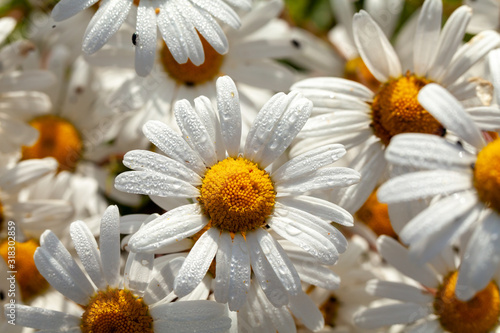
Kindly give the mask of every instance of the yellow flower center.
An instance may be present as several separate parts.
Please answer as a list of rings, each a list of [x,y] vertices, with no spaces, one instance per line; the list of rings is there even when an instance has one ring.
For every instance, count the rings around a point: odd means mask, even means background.
[[[33,146],[29,147],[23,147],[22,152],[22,159],[34,159],[48,157],[53,157],[59,162],[59,171],[63,170],[74,171],[81,156],[83,145],[80,135],[76,128],[69,122],[57,116],[51,115],[44,115],[31,120],[30,125],[39,131],[39,138]]]
[[[377,236],[386,235],[390,237],[397,238],[397,235],[393,229],[391,223],[389,216],[388,209],[388,205],[384,203],[380,203],[377,198],[377,190],[374,190],[360,209],[356,212],[355,216],[362,222],[368,226]]]
[[[479,153],[474,168],[474,185],[478,193],[479,198],[487,205],[500,214],[500,168],[499,170],[500,162],[500,139],[497,138],[484,147]]]
[[[380,86],[380,82],[374,77],[360,56],[347,61],[344,70],[344,78],[355,81],[361,83],[369,88],[374,91]]]
[[[15,276],[20,289],[21,299],[26,302],[39,295],[48,289],[49,284],[37,270],[33,256],[35,251],[39,245],[35,240],[29,240],[25,242],[15,242],[15,245],[10,244],[7,238],[0,243],[0,254],[5,261],[9,269],[17,272]],[[8,260],[13,260],[12,262]]]
[[[455,297],[455,290],[458,274],[458,272],[454,272],[444,279],[443,284],[438,290],[434,302],[435,313],[439,316],[439,321],[444,329],[452,333],[482,333],[488,332],[498,324],[500,313],[500,295],[498,287],[494,282],[490,282],[486,288],[479,292],[470,300],[466,302],[460,301]]]
[[[106,291],[98,291],[90,300],[89,304],[85,307],[85,311],[82,316],[81,329],[83,333],[102,333],[119,332],[142,333],[154,332],[153,325],[153,319],[149,312],[149,308],[142,299],[135,296],[128,290],[108,288]]]
[[[264,225],[266,218],[272,213],[276,195],[273,184],[268,173],[261,169],[254,163],[241,157],[235,159],[230,157],[218,163],[206,172],[200,191],[201,195],[198,199],[209,218],[212,226],[234,233],[250,231]]]
[[[224,56],[220,54],[200,35],[199,36],[203,46],[205,57],[204,63],[199,66],[194,65],[189,59],[185,64],[180,64],[174,59],[165,43],[163,45],[161,52],[161,60],[165,71],[175,80],[181,84],[184,84],[188,86],[193,86],[199,84],[201,84],[216,78],[220,73],[220,69],[224,60]]]
[[[392,79],[383,85],[374,98],[372,106],[372,126],[376,136],[380,138],[385,145],[389,144],[391,138],[397,134],[410,132],[443,135],[444,129],[439,122],[420,105],[417,98],[419,90],[431,81],[408,74],[397,79]]]

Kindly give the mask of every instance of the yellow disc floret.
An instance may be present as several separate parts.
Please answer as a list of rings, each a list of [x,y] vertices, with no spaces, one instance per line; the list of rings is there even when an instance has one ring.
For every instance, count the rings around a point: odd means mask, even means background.
[[[498,138],[491,142],[479,152],[474,168],[474,185],[478,193],[479,198],[487,205],[500,214],[500,140]]]
[[[409,73],[407,75],[391,80],[384,84],[374,98],[372,106],[372,126],[376,136],[378,136],[385,145],[389,143],[391,138],[396,135],[402,133],[423,133],[440,135],[444,135],[444,129],[439,122],[420,105],[417,98],[419,92],[421,88],[431,82],[423,78],[419,78]]]
[[[154,332],[153,325],[153,319],[149,312],[149,308],[142,299],[135,296],[128,290],[108,288],[106,291],[98,291],[91,299],[82,316],[81,329],[83,333],[101,333],[118,332],[145,333]]]
[[[173,57],[165,43],[163,45],[161,52],[161,59],[164,69],[173,79],[182,84],[189,86],[200,84],[216,78],[220,73],[220,69],[224,59],[224,56],[220,54],[200,35],[199,36],[202,43],[205,56],[205,62],[199,66],[194,65],[190,60],[183,64],[179,64]]]
[[[498,323],[500,312],[500,295],[498,287],[494,282],[490,282],[486,288],[479,292],[471,299],[465,302],[458,300],[455,296],[455,291],[458,274],[458,272],[453,272],[445,278],[436,295],[434,303],[435,314],[439,316],[439,321],[442,327],[447,331],[453,333],[485,333],[491,331]]]
[[[49,284],[38,271],[35,264],[33,256],[35,251],[39,246],[38,242],[34,240],[29,240],[25,242],[14,242],[14,245],[6,239],[0,243],[0,254],[8,264],[10,258],[15,258],[14,267],[9,265],[9,270],[16,271],[16,282],[18,283],[21,293],[21,299],[25,302],[30,301],[32,298],[41,294],[48,289]]]
[[[31,120],[30,125],[39,131],[39,138],[33,146],[29,147],[22,147],[22,159],[32,159],[48,157],[53,157],[59,162],[59,170],[73,171],[76,167],[77,163],[81,156],[83,143],[79,133],[75,127],[68,121],[60,117],[52,115],[44,115]]]
[[[360,209],[355,214],[356,218],[365,224],[378,236],[382,235],[386,235],[390,237],[397,238],[397,235],[393,229],[390,220],[388,210],[388,205],[384,203],[380,203],[377,198],[377,189],[370,194],[370,195],[366,201]]]
[[[254,163],[244,158],[228,158],[218,163],[206,172],[200,191],[201,195],[198,199],[203,207],[205,213],[209,216],[212,226],[231,232],[243,232],[252,230],[264,225],[266,219],[272,212],[275,201],[275,193],[273,184],[268,173],[261,169]]]

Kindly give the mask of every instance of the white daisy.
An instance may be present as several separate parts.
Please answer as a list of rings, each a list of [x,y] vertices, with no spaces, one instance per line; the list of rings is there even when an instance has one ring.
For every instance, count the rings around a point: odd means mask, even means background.
[[[175,60],[179,63],[185,63],[190,60],[197,65],[204,63],[205,57],[202,43],[199,36],[201,35],[218,53],[223,54],[228,51],[228,44],[225,34],[216,19],[235,29],[239,28],[241,23],[238,15],[230,6],[246,9],[250,9],[251,0],[145,0],[141,1],[123,0],[107,0],[100,3],[99,8],[90,22],[84,35],[82,47],[84,52],[91,54],[99,50],[120,27],[127,17],[132,6],[137,7],[136,42],[136,63],[139,67],[146,63],[146,68],[150,71],[156,52],[157,29],[159,29],[162,37]],[[61,0],[53,9],[52,16],[55,21],[62,21],[95,4],[98,0],[81,1],[73,0]]]
[[[377,195],[381,201],[393,204],[438,196],[431,205],[410,221],[400,232],[401,240],[410,245],[410,254],[417,258],[422,262],[427,262],[449,244],[452,244],[468,231],[473,233],[463,245],[464,252],[459,274],[457,296],[462,300],[468,300],[478,291],[483,289],[491,279],[500,262],[500,178],[498,174],[498,166],[500,162],[500,142],[498,138],[490,142],[486,143],[480,130],[471,116],[466,113],[458,101],[443,88],[437,85],[430,85],[420,90],[419,102],[440,122],[458,136],[459,141],[455,143],[443,138],[421,134],[402,134],[394,138],[386,152],[387,160],[398,165],[409,166],[428,170],[411,173],[394,178],[382,185]],[[500,109],[491,107],[478,107],[470,115],[482,113],[483,119],[488,119],[490,128],[497,131],[500,127]]]
[[[460,47],[471,12],[470,7],[462,6],[453,13],[441,31],[441,21],[442,5],[440,0],[426,0],[421,11],[414,40],[413,72],[403,71],[397,55],[381,29],[367,13],[362,11],[354,15],[353,30],[354,38],[361,57],[374,76],[382,83],[377,93],[372,92],[364,86],[358,83],[338,78],[312,78],[296,83],[291,89],[300,92],[313,101],[314,105],[313,112],[318,115],[311,118],[299,135],[303,140],[298,142],[292,149],[292,154],[296,155],[326,143],[339,142],[348,148],[361,147],[358,157],[349,165],[362,173],[362,180],[359,185],[333,192],[331,199],[351,212],[357,211],[383,177],[388,167],[383,155],[385,147],[394,135],[406,132],[419,132],[441,135],[445,134],[445,128],[437,121],[418,103],[417,94],[422,87],[432,82],[437,82],[461,100],[468,99],[475,96],[475,85],[459,79],[469,68],[491,50],[500,44],[500,36],[495,31],[484,31],[464,45]]]
[[[231,310],[238,310],[245,302],[250,283],[250,272],[253,271],[258,282],[273,305],[282,306],[301,291],[300,278],[287,255],[268,231],[266,227],[303,248],[321,264],[333,264],[346,247],[347,241],[340,232],[330,225],[331,221],[352,226],[352,216],[337,205],[305,195],[306,192],[350,185],[359,181],[359,173],[347,168],[326,167],[346,153],[341,145],[328,145],[307,153],[287,162],[275,171],[269,172],[270,166],[286,149],[309,117],[311,102],[297,93],[275,95],[261,110],[248,134],[242,155],[240,151],[241,119],[238,92],[232,80],[228,76],[217,79],[217,100],[220,122],[216,118],[208,99],[203,96],[195,99],[195,109],[186,101],[179,101],[175,106],[176,117],[183,137],[159,121],[151,121],[145,124],[144,133],[166,156],[146,151],[133,151],[125,154],[124,165],[137,171],[126,172],[116,177],[115,186],[122,191],[151,195],[160,206],[172,198],[192,198],[195,203],[181,206],[168,212],[142,227],[129,241],[130,251],[154,253],[204,229],[209,229],[199,237],[189,254],[176,280],[175,291],[180,297],[192,291],[205,275],[214,258],[216,258],[215,300],[228,304]]]
[[[431,264],[420,264],[414,261],[406,248],[389,237],[382,236],[378,239],[377,246],[379,251],[383,258],[402,273],[414,280],[413,283],[405,283],[381,280],[373,280],[368,282],[366,286],[367,292],[377,297],[395,300],[390,304],[365,309],[355,314],[354,321],[361,328],[367,329],[386,328],[391,325],[400,324],[405,324],[405,332],[444,332],[459,333],[498,332],[500,328],[500,292],[498,286],[500,274],[490,278],[483,289],[473,294],[469,301],[463,301],[455,296],[455,289],[458,285],[457,278],[457,269],[452,251],[448,248]]]
[[[171,302],[177,297],[170,289],[165,276],[172,272],[172,267],[164,264],[160,270],[153,270],[154,254],[129,254],[122,281],[120,274],[120,261],[119,214],[116,206],[110,206],[102,216],[99,249],[96,241],[85,224],[80,221],[72,222],[71,235],[85,273],[55,235],[47,230],[40,239],[41,245],[35,253],[35,261],[39,270],[52,286],[71,300],[82,305],[81,314],[77,316],[62,312],[20,305],[15,306],[15,321],[17,325],[58,332],[122,331],[159,332],[171,331],[180,332],[210,332],[227,330],[230,326],[230,319],[226,317],[224,306],[208,301]],[[9,315],[11,310],[6,305],[4,314]]]

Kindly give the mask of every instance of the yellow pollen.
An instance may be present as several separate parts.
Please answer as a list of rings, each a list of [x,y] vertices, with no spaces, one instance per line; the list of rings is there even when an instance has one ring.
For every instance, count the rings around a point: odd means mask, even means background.
[[[438,315],[441,326],[447,331],[454,333],[485,333],[497,326],[500,315],[500,295],[498,287],[494,282],[490,282],[486,288],[476,294],[471,300],[464,302],[455,298],[455,290],[458,274],[456,271],[446,277],[443,282],[443,285],[439,287],[434,302],[434,308],[436,315]]]
[[[23,147],[22,152],[22,160],[33,159],[48,157],[53,157],[59,162],[59,171],[63,170],[74,171],[82,153],[82,148],[83,144],[80,135],[75,127],[69,122],[57,116],[51,115],[44,115],[31,120],[30,125],[39,131],[39,138],[33,146],[27,147]]]
[[[375,134],[385,145],[389,144],[391,138],[395,135],[408,132],[415,133],[423,133],[439,135],[444,135],[444,129],[439,122],[420,105],[417,98],[419,90],[431,81],[422,78],[418,78],[409,73],[397,79],[392,79],[383,85],[374,98],[372,106],[372,126]]]
[[[360,56],[347,61],[344,70],[344,78],[355,81],[361,83],[369,88],[374,91],[380,87],[380,83],[372,74]]]
[[[500,214],[500,168],[499,170],[500,162],[500,139],[497,138],[484,147],[479,153],[474,168],[474,185],[478,193],[480,200]]]
[[[165,43],[163,45],[161,52],[161,60],[165,71],[175,80],[181,84],[184,84],[188,86],[193,86],[199,84],[201,84],[216,78],[220,73],[220,69],[224,60],[224,56],[216,52],[211,45],[199,34],[199,36],[203,46],[205,57],[204,63],[199,66],[194,65],[189,59],[185,64],[180,64],[174,59]]]
[[[0,243],[0,255],[2,256],[10,270],[17,271],[16,276],[16,282],[18,283],[21,293],[21,299],[25,302],[29,301],[34,297],[40,295],[48,289],[49,284],[38,271],[35,264],[33,256],[35,251],[40,245],[34,240],[29,240],[25,242],[15,242],[15,252],[11,251],[12,247],[7,238]],[[9,260],[14,253],[15,253],[15,260],[14,267],[11,267]]]
[[[268,174],[254,163],[239,156],[237,159],[227,158],[213,166],[206,173],[200,191],[199,201],[203,207],[204,211],[209,217],[212,226],[227,231],[235,233],[239,232],[243,233],[265,225],[265,220],[272,212],[275,201],[275,193],[273,184]]]
[[[380,203],[377,198],[377,190],[374,190],[360,209],[356,212],[355,216],[362,222],[368,226],[377,236],[384,235],[397,239],[397,235],[393,229],[389,218],[388,209],[388,204]]]
[[[108,288],[106,291],[98,291],[91,299],[82,316],[81,329],[83,333],[105,333],[116,332],[145,333],[154,332],[153,325],[153,319],[149,312],[149,308],[142,299],[135,296],[128,290]]]

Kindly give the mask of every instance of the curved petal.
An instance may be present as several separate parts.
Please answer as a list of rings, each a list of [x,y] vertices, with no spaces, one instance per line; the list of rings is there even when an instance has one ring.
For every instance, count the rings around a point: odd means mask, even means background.
[[[415,74],[419,76],[426,76],[432,62],[436,55],[439,38],[441,30],[442,4],[442,0],[429,0],[424,2],[418,20],[417,29],[414,36],[413,49],[413,61]]]
[[[392,46],[383,32],[375,21],[371,18],[367,12],[363,10],[354,15],[353,24],[354,41],[363,60],[368,68],[375,78],[381,82],[386,82],[391,78],[397,78],[402,75],[401,65],[399,59]],[[375,53],[373,50],[377,50]]]
[[[99,242],[101,262],[102,264],[103,274],[107,282],[111,287],[116,287],[119,285],[121,276],[120,275],[120,218],[118,208],[117,206],[109,206],[103,214],[101,221]]]
[[[135,68],[138,75],[143,77],[148,75],[153,68],[156,54],[157,36],[157,30],[156,15],[154,3],[150,0],[140,0],[137,11],[136,33],[135,54]]]
[[[216,83],[217,95],[217,104],[219,115],[222,135],[225,147],[229,156],[234,157],[238,156],[241,138],[241,114],[239,97],[237,89],[232,79],[228,76],[218,78]]]

